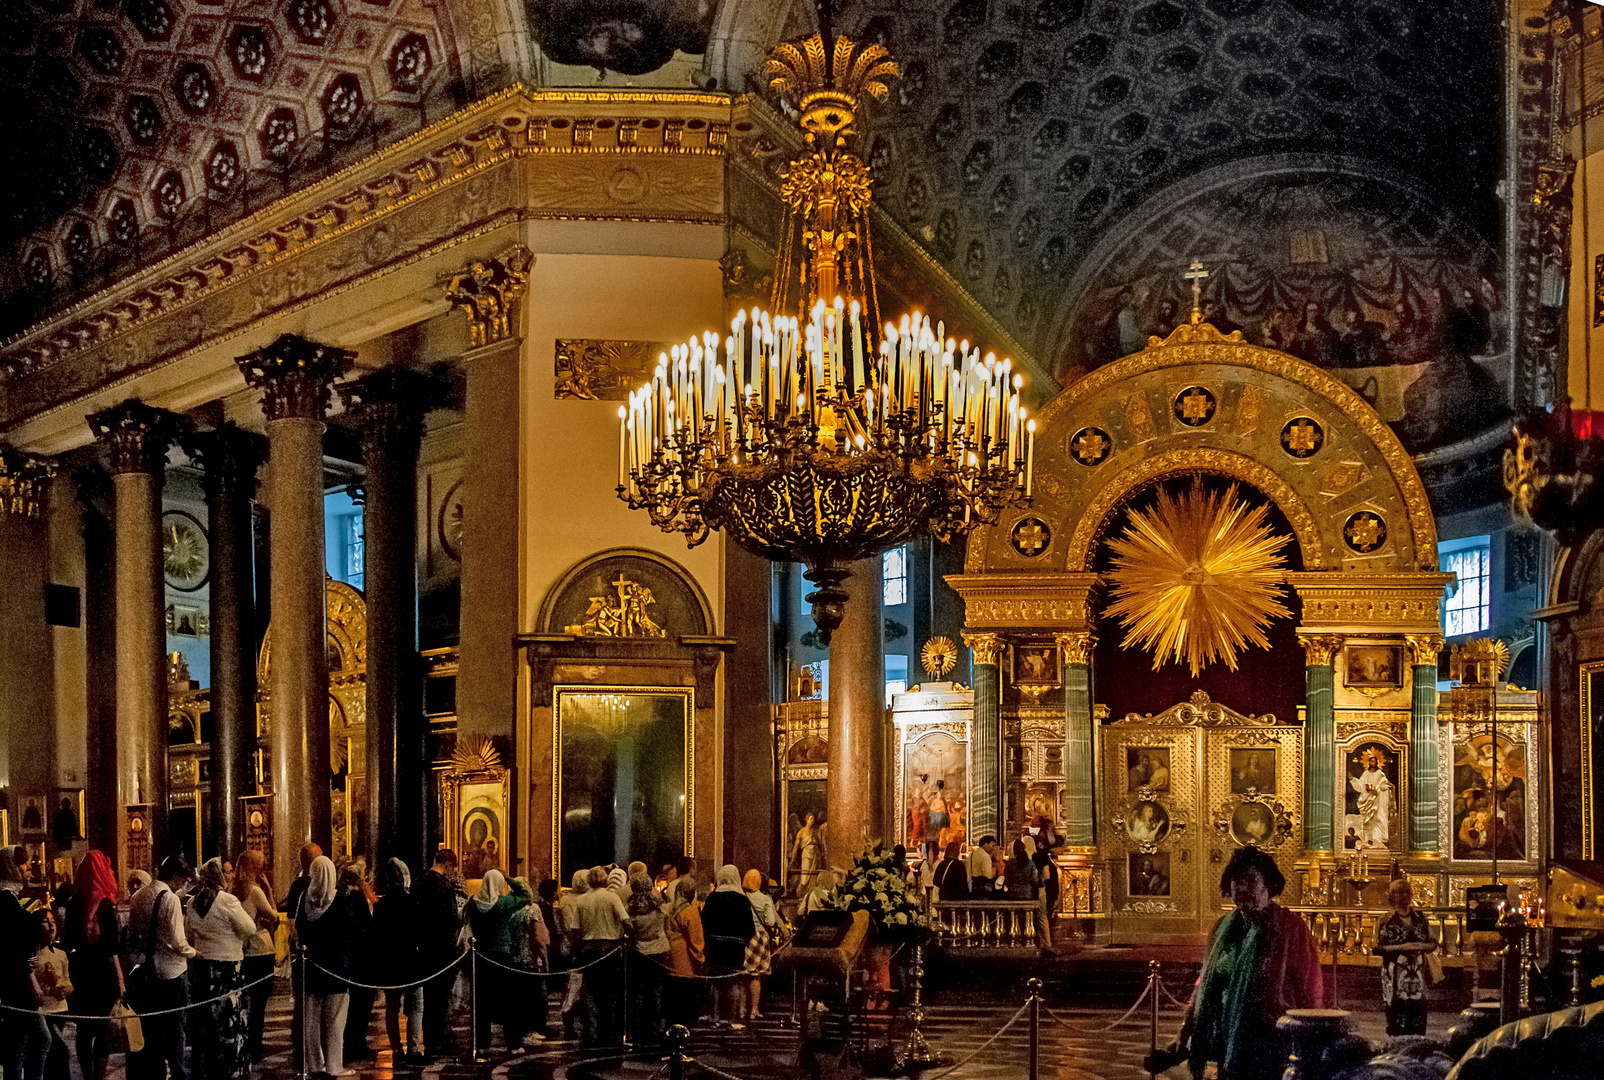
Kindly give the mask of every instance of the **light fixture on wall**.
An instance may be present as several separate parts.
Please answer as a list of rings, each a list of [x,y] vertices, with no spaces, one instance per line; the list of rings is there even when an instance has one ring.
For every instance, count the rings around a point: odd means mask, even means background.
[[[1005,509],[1030,503],[1035,425],[1019,402],[1024,380],[1008,361],[946,336],[944,325],[917,312],[881,326],[873,270],[868,214],[871,198],[870,167],[847,147],[861,95],[884,99],[897,67],[883,47],[825,33],[773,49],[765,71],[775,89],[795,101],[809,151],[787,167],[781,192],[787,212],[770,311],[737,311],[726,336],[708,332],[660,356],[654,376],[620,408],[618,496],[666,532],[682,532],[693,547],[719,528],[744,548],[772,560],[802,561],[816,590],[807,597],[824,644],[841,621],[849,565],[928,533],[944,541],[997,521]]]

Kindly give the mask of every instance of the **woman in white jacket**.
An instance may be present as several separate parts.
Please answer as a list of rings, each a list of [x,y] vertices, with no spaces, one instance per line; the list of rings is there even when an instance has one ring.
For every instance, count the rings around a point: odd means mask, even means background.
[[[245,948],[258,934],[256,922],[229,891],[221,859],[215,857],[202,866],[198,887],[186,903],[186,932],[198,957],[190,962],[190,999],[208,1003],[194,1012],[189,1030],[196,1080],[240,1080],[249,1073],[251,1061],[247,1050],[249,1030],[247,997],[236,992],[243,987],[242,963]]]

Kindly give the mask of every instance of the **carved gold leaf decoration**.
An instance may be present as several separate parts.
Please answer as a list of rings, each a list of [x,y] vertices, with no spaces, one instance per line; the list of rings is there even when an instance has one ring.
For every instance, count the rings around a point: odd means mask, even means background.
[[[937,636],[926,641],[922,647],[920,659],[923,669],[937,680],[942,679],[955,668],[957,659],[957,648],[950,638],[943,636]]]
[[[477,738],[460,739],[453,751],[451,759],[452,769],[463,772],[478,772],[493,771],[500,768],[499,754],[490,739],[481,736]]]
[[[1270,648],[1264,632],[1273,618],[1291,615],[1281,600],[1283,560],[1279,552],[1291,539],[1272,530],[1265,505],[1251,507],[1239,499],[1235,484],[1223,493],[1208,494],[1196,485],[1177,498],[1161,490],[1152,509],[1133,513],[1125,534],[1109,541],[1115,555],[1112,579],[1114,601],[1108,609],[1126,628],[1125,643],[1153,651],[1155,671],[1168,661],[1186,661],[1194,678],[1208,664],[1222,660],[1235,671],[1238,652],[1250,646]]]

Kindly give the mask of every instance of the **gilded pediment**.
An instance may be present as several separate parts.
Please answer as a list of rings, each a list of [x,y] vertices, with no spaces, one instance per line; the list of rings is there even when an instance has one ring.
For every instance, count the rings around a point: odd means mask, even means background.
[[[1211,699],[1207,692],[1197,689],[1189,699],[1157,714],[1130,713],[1120,720],[1115,721],[1115,725],[1139,725],[1149,727],[1248,727],[1259,728],[1278,725],[1274,714],[1252,715],[1243,714]]]

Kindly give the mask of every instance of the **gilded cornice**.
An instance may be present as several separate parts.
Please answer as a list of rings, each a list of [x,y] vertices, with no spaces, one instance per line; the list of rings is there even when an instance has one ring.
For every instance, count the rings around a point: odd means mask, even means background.
[[[0,426],[11,426],[133,372],[153,366],[329,288],[303,272],[304,297],[292,275],[272,273],[292,262],[345,281],[406,260],[426,246],[470,235],[497,217],[713,223],[722,220],[721,174],[732,126],[732,98],[718,93],[649,91],[532,91],[519,85],[485,99],[241,220],[55,315],[0,345]],[[414,209],[447,192],[458,204],[425,224]],[[39,380],[31,376],[72,363],[72,376]],[[590,175],[610,158],[617,164],[610,175]],[[215,310],[217,297],[237,295],[241,298]],[[529,166],[521,172],[502,167],[521,159]],[[304,257],[316,253],[322,260],[309,265]]]
[[[1454,579],[1453,573],[1425,572],[1391,574],[1294,572],[1284,576],[1301,601],[1302,615],[1300,626],[1307,628],[1338,628],[1352,632],[1373,631],[1416,634],[1440,632],[1442,599],[1445,586]]]
[[[978,665],[997,666],[1005,646],[998,634],[990,633],[977,633],[963,632],[961,636],[964,644],[972,650],[974,663]]]
[[[991,574],[948,575],[945,580],[965,599],[965,625],[972,628],[1003,629],[1026,627],[1035,629],[1072,631],[1090,629],[1093,625],[1090,601],[1093,590],[1100,584],[1100,578],[1094,574],[1054,574],[995,573]]]

